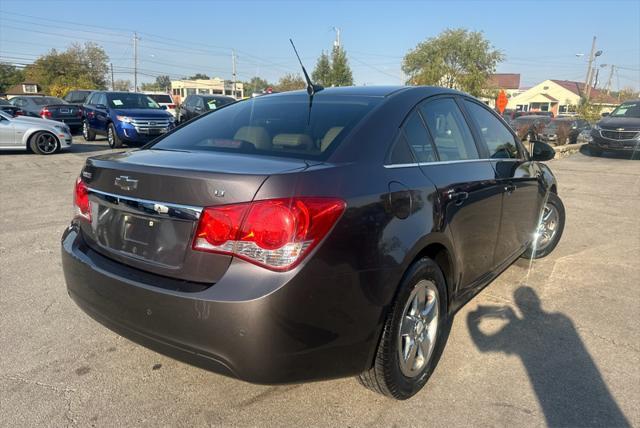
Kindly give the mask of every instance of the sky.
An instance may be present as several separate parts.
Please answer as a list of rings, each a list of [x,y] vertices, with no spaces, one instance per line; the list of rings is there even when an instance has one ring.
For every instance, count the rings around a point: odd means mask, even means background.
[[[63,49],[73,42],[95,41],[106,50],[114,67],[116,78],[133,80],[133,32],[138,33],[139,81],[153,81],[157,75],[167,74],[176,79],[198,73],[232,79],[232,50],[235,50],[238,80],[247,80],[256,75],[273,82],[286,73],[299,73],[300,69],[288,41],[293,39],[307,68],[311,71],[320,52],[330,50],[336,37],[335,27],[340,29],[341,44],[347,52],[356,85],[403,84],[406,79],[401,70],[402,57],[419,43],[449,28],[463,28],[483,32],[492,45],[504,53],[505,61],[498,65],[497,72],[521,73],[521,87],[528,87],[547,79],[585,80],[588,56],[593,36],[597,36],[597,49],[603,51],[597,64],[616,65],[618,71],[612,77],[612,89],[627,87],[640,88],[640,1],[517,1],[333,1],[315,2],[237,1],[233,2],[141,0],[105,0],[89,4],[85,1],[0,0],[0,61],[21,64],[28,64],[51,49]],[[601,67],[599,80],[603,86],[609,76],[610,67]]]

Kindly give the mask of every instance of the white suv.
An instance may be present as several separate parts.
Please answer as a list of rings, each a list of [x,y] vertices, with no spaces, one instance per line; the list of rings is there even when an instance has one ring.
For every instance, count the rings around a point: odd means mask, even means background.
[[[168,112],[175,118],[177,113],[176,110],[176,105],[171,95],[163,92],[142,92],[148,96],[155,101],[158,105],[166,107],[166,111]]]

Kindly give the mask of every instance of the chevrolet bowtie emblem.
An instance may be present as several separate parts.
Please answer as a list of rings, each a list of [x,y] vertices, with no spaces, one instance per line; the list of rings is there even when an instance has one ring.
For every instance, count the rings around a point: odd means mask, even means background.
[[[114,184],[122,189],[127,191],[134,190],[136,189],[138,184],[138,180],[129,178],[128,176],[120,176],[115,179],[115,180]]]

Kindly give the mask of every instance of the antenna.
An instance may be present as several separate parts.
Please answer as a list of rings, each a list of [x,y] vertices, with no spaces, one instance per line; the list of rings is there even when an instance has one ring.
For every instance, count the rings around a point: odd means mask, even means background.
[[[320,85],[317,85],[312,82],[300,58],[296,48],[292,39],[289,39],[298,60],[301,66],[305,79],[307,83],[307,93],[311,96],[325,88]]]

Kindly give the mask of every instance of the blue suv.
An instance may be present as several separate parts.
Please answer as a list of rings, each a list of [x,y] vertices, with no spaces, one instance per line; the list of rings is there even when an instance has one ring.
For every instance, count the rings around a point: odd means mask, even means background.
[[[84,113],[83,130],[83,135],[86,141],[93,141],[97,134],[106,135],[110,148],[117,148],[122,147],[123,143],[145,143],[167,132],[175,127],[175,118],[152,99],[142,93],[97,91],[91,94],[83,106]]]

